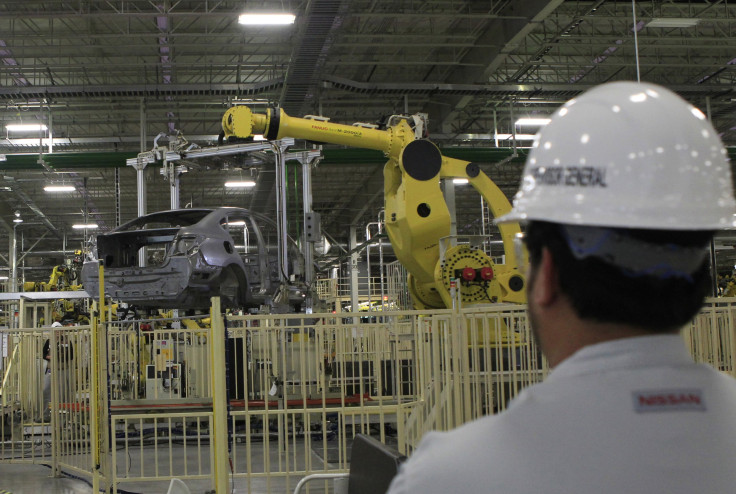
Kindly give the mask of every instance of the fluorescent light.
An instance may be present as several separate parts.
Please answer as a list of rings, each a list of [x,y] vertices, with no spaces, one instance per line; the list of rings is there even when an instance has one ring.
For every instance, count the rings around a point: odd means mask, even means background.
[[[550,118],[520,118],[514,123],[518,126],[542,126],[546,125],[550,122]]]
[[[229,182],[225,182],[224,186],[228,188],[242,188],[253,187],[257,184],[253,181],[227,181]]]
[[[245,221],[243,220],[241,220],[239,221],[228,222],[227,224],[229,226],[245,226]]]
[[[70,185],[48,185],[43,188],[47,192],[71,192],[76,190],[74,186]]]
[[[295,20],[295,15],[282,13],[244,13],[239,16],[239,24],[248,25],[286,25],[293,24]]]
[[[535,140],[535,134],[515,134],[515,138],[518,142],[518,140]],[[514,136],[511,134],[495,134],[495,138],[499,140],[511,140]]]
[[[469,183],[469,180],[464,178],[454,178],[453,180],[453,184],[460,185],[464,185]]]
[[[20,218],[17,218],[13,219],[13,222],[16,223],[22,223],[23,221],[24,220]]]
[[[47,130],[47,126],[43,124],[6,124],[6,130],[9,131],[25,132]]]
[[[667,28],[684,28],[695,27],[701,20],[697,18],[653,18],[650,22],[646,24],[646,27]]]
[[[73,230],[74,229],[97,229],[99,225],[92,223],[88,224],[76,224],[72,225]]]

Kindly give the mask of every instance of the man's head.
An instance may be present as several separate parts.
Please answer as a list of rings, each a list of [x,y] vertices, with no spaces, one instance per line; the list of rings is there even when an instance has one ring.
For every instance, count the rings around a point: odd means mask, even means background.
[[[710,231],[633,230],[579,227],[532,220],[527,226],[525,239],[530,261],[530,284],[534,284],[535,272],[541,264],[544,250],[548,250],[556,272],[560,294],[566,297],[576,314],[583,320],[632,326],[646,332],[659,333],[676,331],[688,322],[700,309],[703,299],[710,290],[710,276],[707,245],[712,235]]]
[[[497,221],[527,221],[526,235],[531,267],[528,283],[530,311],[534,317],[545,301],[565,300],[571,315],[585,321],[604,324],[614,333],[613,328],[655,333],[673,331],[685,324],[698,310],[710,284],[706,246],[716,229],[732,226],[736,206],[725,148],[703,113],[667,89],[650,84],[619,82],[599,86],[562,106],[538,135],[526,164],[520,190],[515,197],[513,211]],[[540,278],[546,289],[532,296]],[[551,299],[546,288],[554,288]]]

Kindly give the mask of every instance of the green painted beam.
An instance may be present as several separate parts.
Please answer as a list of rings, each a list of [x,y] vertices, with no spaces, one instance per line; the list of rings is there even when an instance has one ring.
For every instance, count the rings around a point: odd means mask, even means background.
[[[55,169],[87,169],[117,167],[122,167],[126,166],[126,159],[137,157],[137,153],[113,152],[81,152],[79,153],[64,153],[44,154],[43,159],[49,166]],[[43,170],[43,168],[38,162],[39,154],[8,154],[5,161],[0,163],[0,170]]]

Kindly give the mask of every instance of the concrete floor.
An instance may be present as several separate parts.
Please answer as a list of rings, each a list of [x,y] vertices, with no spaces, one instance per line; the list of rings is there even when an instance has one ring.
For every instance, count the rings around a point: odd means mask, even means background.
[[[268,445],[258,442],[253,442],[248,453],[243,439],[232,442],[230,452],[236,475],[230,478],[231,494],[276,494],[292,492],[301,477],[297,475],[290,475],[288,479],[278,476],[268,479],[256,476],[247,477],[246,459],[250,457],[252,471],[263,472],[267,464],[271,469],[304,470],[308,463],[313,471],[324,468],[326,458],[328,470],[337,469],[338,455],[338,440],[334,437],[327,441],[312,441],[311,450],[300,440],[292,442],[290,452],[278,452],[275,440]],[[10,458],[24,459],[34,463],[2,463],[0,457],[0,494],[6,491],[14,494],[23,493],[92,493],[91,476],[80,474],[78,479],[72,475],[56,478],[51,477],[51,469],[41,464],[51,462],[51,447],[49,431],[41,426],[36,436],[22,436],[20,425],[15,432],[16,441],[6,440],[1,447],[15,449],[2,451],[6,461]],[[205,443],[198,448],[190,443],[187,447],[184,443],[170,445],[171,458],[161,450],[157,453],[151,444],[141,447],[135,446],[125,449],[119,443],[115,452],[118,478],[163,475],[201,474],[207,479],[184,479],[192,494],[203,494],[211,491],[213,487],[209,478],[209,445]],[[169,481],[151,482],[130,481],[117,483],[118,493],[164,494],[168,492]],[[61,461],[69,463],[84,471],[90,466],[89,456],[84,452],[78,452],[72,457],[66,457]],[[332,481],[314,481],[309,484],[308,494],[327,494],[333,492]],[[167,446],[167,438],[162,438],[161,443]],[[346,449],[349,458],[351,443]]]
[[[77,494],[94,492],[91,486],[91,476],[81,479],[66,475],[61,478],[51,478],[51,469],[41,464],[23,463],[0,463],[0,493],[7,491],[14,494],[23,493]],[[292,475],[288,479],[276,476],[270,479],[259,477],[249,477],[244,473],[245,445],[235,443],[231,452],[236,470],[236,476],[230,478],[230,494],[279,494],[292,492],[301,477]],[[132,476],[140,475],[139,466],[146,465],[146,474],[150,475],[152,465],[159,464],[161,475],[168,473],[169,458],[158,458],[153,449],[145,448],[141,451],[135,447],[127,451],[115,451],[118,455],[118,475],[123,478],[128,474]],[[136,494],[167,494],[169,481],[118,482],[118,492]],[[253,468],[257,471],[263,471],[262,466],[266,456],[272,465],[276,465],[285,458],[270,448],[265,456],[263,445],[255,444],[251,449]],[[182,464],[191,462],[191,457],[200,454],[192,447],[185,451],[182,446],[174,446],[172,462],[174,475],[182,471]],[[212,490],[211,479],[184,479],[192,494],[205,494]],[[41,443],[33,448],[33,461],[38,463],[51,461],[49,444]],[[331,481],[314,481],[309,484],[308,494],[327,494],[333,492]],[[304,468],[304,451],[298,449],[290,459],[297,468]],[[320,468],[324,463],[319,454],[311,450],[310,454],[313,468]],[[88,464],[84,454],[75,458],[78,467]],[[202,446],[201,456],[207,459],[209,455],[209,446]],[[200,473],[207,475],[207,470]],[[26,453],[25,458],[31,457]]]
[[[6,491],[13,494],[92,494],[93,490],[90,484],[85,481],[68,477],[56,478],[50,477],[51,469],[42,465],[24,464],[0,464],[0,492]],[[270,490],[264,479],[251,479],[249,490],[247,479],[237,477],[233,482],[231,479],[232,494],[247,494],[290,493],[298,480],[291,479],[291,488],[287,489],[283,480],[275,479],[271,481]],[[148,482],[139,484],[135,483],[118,485],[119,492],[123,492],[147,494],[166,493],[168,489],[168,482],[155,483]],[[209,481],[190,481],[185,481],[192,494],[203,494],[210,491]],[[308,494],[325,494],[332,491],[329,485],[326,490],[324,482],[311,482]]]
[[[88,494],[93,492],[92,487],[84,481],[70,478],[50,478],[51,469],[42,465],[24,464],[0,464],[0,489],[15,494],[34,494],[38,493],[51,494]]]

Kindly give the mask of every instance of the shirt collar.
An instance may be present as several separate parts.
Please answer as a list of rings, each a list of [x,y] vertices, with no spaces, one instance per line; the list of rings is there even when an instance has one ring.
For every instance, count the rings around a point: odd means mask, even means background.
[[[551,372],[549,379],[624,368],[626,369],[667,365],[679,365],[693,363],[692,358],[685,345],[683,337],[679,334],[669,334],[665,335],[642,336],[613,340],[583,347],[561,363]]]

